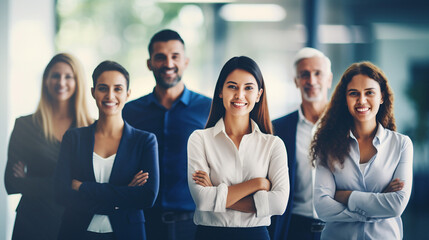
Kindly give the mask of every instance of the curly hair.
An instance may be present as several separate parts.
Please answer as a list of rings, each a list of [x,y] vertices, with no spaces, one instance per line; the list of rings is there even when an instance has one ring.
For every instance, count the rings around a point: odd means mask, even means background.
[[[310,156],[313,166],[315,166],[317,158],[323,166],[327,167],[333,171],[335,163],[339,163],[342,168],[344,160],[349,150],[350,144],[350,131],[354,125],[353,118],[348,110],[346,97],[347,87],[355,75],[364,75],[374,80],[380,85],[380,89],[383,97],[383,101],[376,116],[376,120],[385,128],[395,131],[396,127],[393,108],[393,93],[382,70],[370,62],[366,61],[352,64],[343,74],[334,91],[333,95],[326,111],[320,121],[319,127],[315,134],[311,144],[310,152]]]

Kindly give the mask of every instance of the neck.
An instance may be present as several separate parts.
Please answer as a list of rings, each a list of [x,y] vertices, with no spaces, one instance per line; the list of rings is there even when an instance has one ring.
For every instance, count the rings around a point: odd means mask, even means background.
[[[237,117],[232,116],[228,114],[225,114],[224,121],[225,126],[225,130],[228,136],[236,136],[241,137],[251,132],[251,128],[249,115]]]
[[[121,115],[119,113],[118,115],[110,116],[106,116],[100,115],[100,117],[97,123],[96,130],[96,132],[100,134],[109,136],[113,136],[117,134],[122,134],[122,131],[124,126],[124,122]]]
[[[155,95],[158,100],[165,108],[170,109],[173,103],[180,97],[184,90],[184,86],[183,82],[179,82],[178,84],[173,87],[166,89],[163,88],[158,85],[155,86]]]
[[[69,101],[62,101],[60,102],[55,102],[53,105],[53,109],[54,117],[57,118],[71,118],[72,116],[72,114],[69,105]]]
[[[302,106],[301,104],[303,114],[306,119],[314,124],[315,123],[317,122],[320,117],[323,113],[327,106],[328,102],[327,100],[322,100],[324,101],[310,102],[306,101],[302,101]]]
[[[377,128],[377,124],[375,120],[374,121],[368,122],[355,122],[354,126],[353,133],[357,139],[365,140],[366,139],[373,139],[375,135]]]

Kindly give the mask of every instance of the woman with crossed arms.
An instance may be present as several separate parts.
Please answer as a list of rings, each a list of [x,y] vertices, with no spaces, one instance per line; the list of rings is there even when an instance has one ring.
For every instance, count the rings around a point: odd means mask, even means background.
[[[289,184],[286,149],[281,139],[272,135],[272,128],[268,113],[266,93],[263,79],[260,69],[254,61],[247,57],[242,56],[230,59],[221,70],[215,89],[211,110],[206,128],[202,130],[196,130],[190,137],[188,143],[188,182],[192,196],[196,204],[194,221],[197,225],[196,239],[254,239],[261,240],[270,238],[266,226],[270,225],[270,215],[280,215],[285,211],[289,192]]]
[[[87,126],[93,122],[88,111],[85,92],[85,82],[84,73],[80,63],[74,56],[66,53],[59,53],[52,58],[44,70],[42,80],[41,95],[37,109],[35,113],[16,119],[15,125],[10,138],[7,164],[5,174],[5,186],[8,194],[22,193],[22,197],[16,211],[16,216],[12,238],[14,240],[26,239],[39,240],[52,240],[57,239],[63,208],[54,201],[54,184],[53,177],[56,167],[63,135],[70,128]]]
[[[96,102],[99,112],[99,119],[89,127],[73,129],[66,132],[61,145],[60,157],[56,174],[56,187],[57,199],[65,208],[58,239],[108,239],[141,240],[146,239],[145,234],[143,208],[152,207],[158,193],[159,181],[157,142],[154,134],[135,129],[126,123],[122,118],[122,109],[130,94],[129,85],[129,74],[122,66],[115,62],[105,61],[97,66],[92,76],[93,82],[92,95]]]
[[[379,68],[369,62],[354,63],[346,70],[336,88],[327,110],[314,137],[311,148],[311,158],[317,164],[314,191],[314,203],[318,216],[327,223],[321,235],[321,239],[402,239],[403,233],[401,215],[406,207],[411,193],[412,179],[413,146],[409,137],[396,132],[396,128],[393,110],[393,94],[388,84],[386,76]]]

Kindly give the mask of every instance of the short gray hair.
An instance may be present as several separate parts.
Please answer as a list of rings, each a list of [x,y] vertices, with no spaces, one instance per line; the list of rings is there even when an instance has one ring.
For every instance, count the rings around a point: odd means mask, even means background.
[[[295,75],[296,73],[298,64],[301,60],[314,57],[318,57],[323,59],[326,61],[327,65],[327,69],[329,73],[332,73],[331,66],[331,62],[330,60],[325,54],[318,50],[313,48],[307,47],[305,47],[298,51],[294,58],[294,63]]]

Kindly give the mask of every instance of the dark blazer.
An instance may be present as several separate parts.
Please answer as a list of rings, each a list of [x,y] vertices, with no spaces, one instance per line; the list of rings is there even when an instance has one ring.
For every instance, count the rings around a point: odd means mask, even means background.
[[[57,238],[63,207],[56,203],[54,197],[54,190],[53,177],[57,164],[58,157],[60,149],[60,142],[55,140],[51,142],[46,139],[40,126],[34,120],[32,115],[17,118],[10,139],[9,144],[7,164],[5,172],[5,186],[8,194],[14,194],[18,193],[22,194],[19,204],[16,210],[16,216],[12,239],[53,240]],[[27,170],[25,179],[13,176],[13,166],[20,161],[23,162]]]
[[[280,216],[271,216],[271,225],[268,227],[271,239],[274,240],[286,239],[288,234],[291,217],[292,213],[291,213],[294,196],[295,179],[296,167],[296,138],[298,119],[298,110],[280,118],[273,121],[274,135],[278,136],[282,139],[285,144],[287,151],[288,159],[288,163],[290,183],[290,190],[289,199],[288,203],[287,208],[284,214]]]
[[[94,214],[108,215],[116,239],[146,239],[145,234],[143,208],[151,207],[154,203],[159,190],[159,174],[157,142],[154,134],[135,129],[125,122],[123,133],[116,155],[110,178],[108,183],[97,183],[94,175],[93,162],[94,136],[96,123],[88,127],[74,129],[67,131],[63,138],[55,179],[55,188],[57,201],[66,207],[63,217],[58,239],[82,239]],[[143,186],[135,187],[128,187],[135,174],[141,170],[149,173],[149,179]],[[73,178],[83,182],[78,192],[71,189],[71,182]]]

